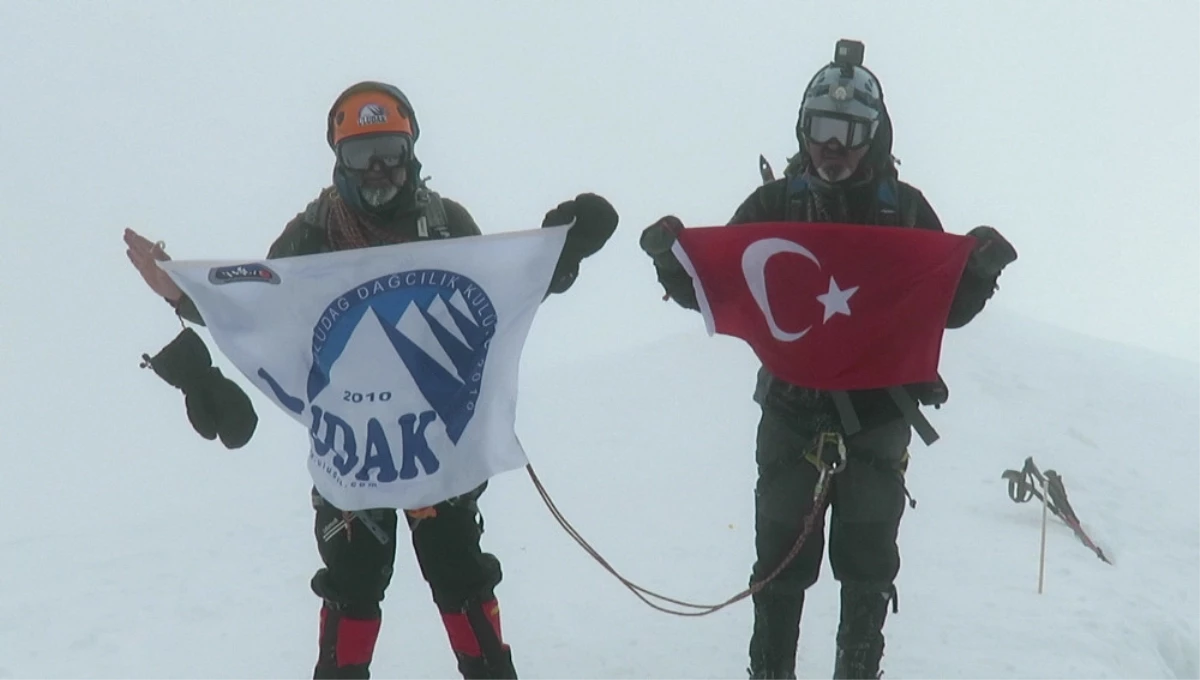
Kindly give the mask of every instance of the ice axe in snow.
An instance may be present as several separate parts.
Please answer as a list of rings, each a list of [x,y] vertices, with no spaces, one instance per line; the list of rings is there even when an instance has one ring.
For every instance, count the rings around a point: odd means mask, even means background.
[[[1104,562],[1111,564],[1101,548],[1094,543],[1083,529],[1080,521],[1069,502],[1062,478],[1055,470],[1040,471],[1031,457],[1027,457],[1021,470],[1006,470],[1001,476],[1008,481],[1009,496],[1014,502],[1023,503],[1036,497],[1043,502],[1044,507],[1070,527],[1078,539]]]

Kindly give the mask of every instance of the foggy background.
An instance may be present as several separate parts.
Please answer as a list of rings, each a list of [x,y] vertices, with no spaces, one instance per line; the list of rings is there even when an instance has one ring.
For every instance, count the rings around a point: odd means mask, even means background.
[[[866,42],[866,65],[879,76],[894,123],[902,178],[924,191],[949,231],[962,233],[981,223],[998,227],[1020,251],[991,304],[1075,330],[1193,360],[1198,359],[1200,188],[1200,6],[1193,2],[809,3],[805,2],[379,3],[254,2],[5,2],[0,5],[0,150],[0,229],[4,235],[0,343],[23,362],[66,361],[64,342],[85,329],[90,340],[130,344],[166,341],[175,322],[126,263],[119,235],[126,225],[164,241],[175,259],[260,257],[287,222],[329,183],[333,157],[324,139],[324,117],[334,97],[350,83],[372,78],[397,84],[413,101],[423,133],[416,149],[433,188],[467,205],[485,233],[537,227],[546,210],[584,190],[601,193],[618,208],[621,226],[605,251],[586,262],[574,291],[546,306],[530,339],[529,361],[613,349],[683,329],[703,332],[701,319],[663,303],[649,262],[635,245],[640,229],[668,212],[695,226],[724,223],[758,182],[757,155],[763,152],[779,173],[797,146],[793,130],[803,87],[844,36]],[[566,347],[539,325],[587,328]]]

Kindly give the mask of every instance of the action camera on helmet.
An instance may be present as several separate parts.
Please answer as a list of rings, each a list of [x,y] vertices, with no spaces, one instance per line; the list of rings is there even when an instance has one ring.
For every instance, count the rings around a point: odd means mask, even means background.
[[[834,59],[834,63],[843,66],[862,66],[865,51],[865,47],[862,42],[848,39],[841,39],[836,43]]]

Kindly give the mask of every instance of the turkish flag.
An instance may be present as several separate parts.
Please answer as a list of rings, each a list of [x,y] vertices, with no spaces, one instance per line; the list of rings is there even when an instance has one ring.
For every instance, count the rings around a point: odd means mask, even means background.
[[[942,337],[952,300],[975,239],[969,237],[922,229],[842,224],[783,222],[682,229],[672,249],[692,278],[709,334],[718,333],[745,339],[771,374],[795,385],[824,390],[868,389],[936,380]]]

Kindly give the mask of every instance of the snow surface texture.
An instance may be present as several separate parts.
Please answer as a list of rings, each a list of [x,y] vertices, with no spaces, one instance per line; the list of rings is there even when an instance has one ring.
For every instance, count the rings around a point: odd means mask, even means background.
[[[908,481],[918,505],[902,523],[898,614],[889,618],[884,669],[890,678],[1197,678],[1200,545],[1197,518],[1198,365],[1096,340],[990,308],[966,329],[948,332],[942,369],[952,389],[949,405],[928,413],[943,436],[932,448],[915,443]],[[252,678],[309,676],[315,658],[317,601],[307,587],[318,561],[312,532],[304,430],[255,393],[262,421],[252,444],[231,453],[188,429],[181,399],[121,348],[104,351],[110,361],[82,383],[51,367],[37,395],[75,395],[57,403],[35,398],[18,403],[3,425],[11,443],[0,542],[5,564],[0,586],[0,677]],[[705,337],[697,314],[693,332],[553,364],[526,356],[518,429],[536,470],[565,515],[621,572],[649,588],[689,601],[718,602],[744,588],[753,556],[752,497],[757,409],[750,399],[757,362],[740,340]],[[505,632],[523,678],[744,677],[751,612],[746,601],[708,617],[681,619],[647,609],[578,548],[554,522],[523,471],[497,477],[484,497],[485,547],[501,557],[506,578],[499,588]],[[374,667],[376,677],[455,677],[454,661],[410,550],[400,550]],[[1041,506],[1009,501],[1001,473],[1032,455],[1041,468],[1059,470],[1084,527],[1116,563],[1106,566],[1051,516],[1044,595],[1036,594]],[[838,590],[827,569],[812,590],[803,621],[798,666],[800,677],[830,676]],[[533,335],[555,333],[568,343],[587,329],[557,326],[550,307]],[[165,322],[146,330],[144,351],[154,351],[175,333]],[[35,364],[17,370],[18,375],[42,375]]]

